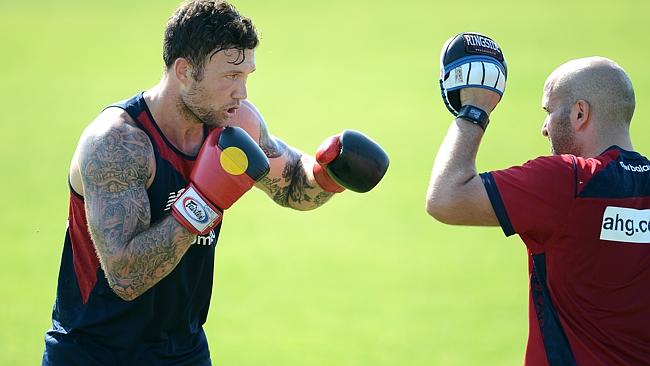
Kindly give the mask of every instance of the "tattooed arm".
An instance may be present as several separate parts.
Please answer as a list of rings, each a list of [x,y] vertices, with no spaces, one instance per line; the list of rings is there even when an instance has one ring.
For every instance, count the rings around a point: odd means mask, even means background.
[[[170,215],[150,228],[151,213],[146,188],[148,180],[152,178],[155,167],[153,149],[149,140],[143,131],[128,124],[127,117],[122,116],[117,120],[108,121],[100,116],[82,135],[77,156],[78,172],[81,178],[88,226],[103,270],[112,289],[121,298],[128,301],[137,298],[171,272],[178,263],[196,236],[189,232]]]
[[[323,191],[313,177],[313,167],[315,159],[287,145],[281,140],[270,134],[262,116],[253,104],[247,100],[242,102],[241,108],[237,113],[237,123],[256,139],[270,161],[270,171],[268,175],[255,185],[264,191],[277,203],[283,206],[299,210],[310,210],[321,206],[332,197],[333,193]]]

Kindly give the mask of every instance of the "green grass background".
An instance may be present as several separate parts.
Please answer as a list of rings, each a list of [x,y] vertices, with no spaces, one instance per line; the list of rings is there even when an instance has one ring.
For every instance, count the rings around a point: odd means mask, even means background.
[[[498,106],[479,152],[478,166],[481,171],[505,167],[548,152],[548,143],[539,133],[544,114],[540,108],[541,88],[546,76],[559,64],[572,58],[597,55],[613,58],[627,70],[636,89],[637,109],[632,128],[636,149],[648,152],[650,75],[647,65],[650,3],[643,1],[483,1],[443,2],[406,0],[344,1],[241,0],[234,3],[257,24],[263,38],[256,55],[258,70],[250,79],[248,96],[260,107],[273,133],[295,147],[311,154],[325,137],[347,128],[363,130],[383,145],[392,159],[387,176],[375,190],[366,194],[345,193],[317,211],[302,213],[277,207],[258,190],[247,195],[227,215],[217,249],[215,287],[206,329],[215,365],[521,365],[527,334],[527,273],[525,248],[516,237],[504,238],[499,228],[454,228],[437,223],[424,212],[424,198],[433,158],[451,120],[440,99],[437,83],[439,48],[447,38],[461,31],[480,31],[500,42],[509,64],[509,82],[503,102]],[[39,365],[45,331],[49,325],[67,213],[67,167],[80,132],[104,106],[156,84],[162,72],[161,43],[165,20],[177,5],[177,1],[50,1],[12,2],[0,0],[0,165],[2,190],[0,276],[0,365]]]

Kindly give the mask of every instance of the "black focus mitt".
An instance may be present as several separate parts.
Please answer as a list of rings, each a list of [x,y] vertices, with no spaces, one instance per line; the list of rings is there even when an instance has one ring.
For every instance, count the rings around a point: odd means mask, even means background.
[[[500,47],[490,38],[477,33],[461,33],[446,41],[441,51],[440,62],[441,68],[439,81],[443,100],[447,108],[454,116],[458,116],[462,107],[460,99],[460,90],[464,88],[485,88],[493,91],[502,96],[506,86],[507,70],[507,65]]]

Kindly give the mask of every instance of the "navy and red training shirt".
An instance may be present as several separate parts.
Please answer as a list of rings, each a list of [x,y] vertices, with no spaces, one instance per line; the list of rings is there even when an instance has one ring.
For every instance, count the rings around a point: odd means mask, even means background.
[[[42,365],[210,365],[210,358],[207,342],[202,326],[206,320],[212,289],[215,247],[220,227],[204,236],[199,236],[171,273],[150,289],[132,301],[121,300],[109,287],[88,232],[83,198],[71,188],[68,223],[63,249],[55,303],[52,315],[52,327],[46,334]],[[151,212],[151,226],[168,215],[171,205],[187,186],[189,174],[196,158],[181,153],[167,140],[155,122],[141,94],[112,106],[124,109],[148,136],[153,146],[156,162],[156,173],[152,184],[147,190]]]
[[[536,158],[523,165],[480,174],[499,222],[506,235],[518,234],[526,245],[529,255],[530,288],[529,333],[525,365],[650,365],[650,162],[640,154],[613,146],[595,158],[584,158],[568,155]]]

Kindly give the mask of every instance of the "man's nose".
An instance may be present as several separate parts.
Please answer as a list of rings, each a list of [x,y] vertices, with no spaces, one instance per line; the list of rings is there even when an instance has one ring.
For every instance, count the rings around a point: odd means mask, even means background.
[[[242,83],[235,89],[232,96],[234,99],[243,100],[247,98],[247,87],[245,83]]]
[[[545,120],[542,126],[541,131],[541,132],[544,137],[548,137],[548,124],[546,120]]]

